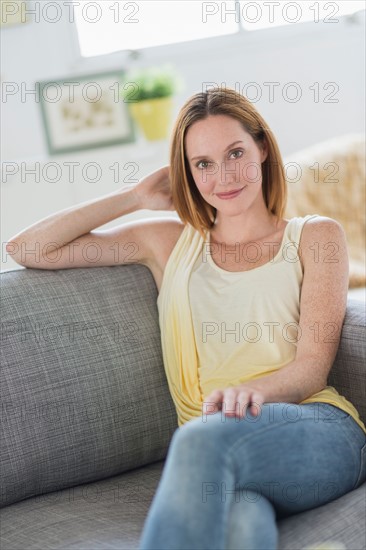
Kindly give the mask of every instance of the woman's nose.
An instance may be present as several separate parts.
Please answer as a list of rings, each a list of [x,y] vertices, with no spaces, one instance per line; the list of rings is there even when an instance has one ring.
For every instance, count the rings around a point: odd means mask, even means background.
[[[220,178],[222,184],[226,184],[235,183],[240,181],[240,164],[238,161],[234,162],[223,162],[221,165]]]

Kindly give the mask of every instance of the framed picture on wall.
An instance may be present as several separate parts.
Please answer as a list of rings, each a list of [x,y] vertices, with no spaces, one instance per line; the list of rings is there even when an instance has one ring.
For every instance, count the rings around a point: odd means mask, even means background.
[[[58,154],[134,142],[135,138],[134,126],[128,108],[128,104],[124,102],[120,93],[124,74],[123,70],[82,76],[77,77],[73,76],[55,80],[38,82],[41,112],[49,154]]]

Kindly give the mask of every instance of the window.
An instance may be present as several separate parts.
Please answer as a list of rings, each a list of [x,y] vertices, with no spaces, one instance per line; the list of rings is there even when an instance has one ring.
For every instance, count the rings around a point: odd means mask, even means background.
[[[86,58],[126,50],[135,50],[157,46],[161,46],[263,29],[283,25],[291,25],[302,22],[313,21],[320,24],[337,22],[340,16],[364,9],[364,0],[356,1],[347,0],[334,2],[314,1],[304,1],[291,2],[286,0],[262,1],[235,1],[161,0],[124,1],[120,0],[101,0],[97,1],[81,0],[72,0],[81,55]]]
[[[85,57],[100,55],[122,50],[132,50],[156,46],[166,45],[211,37],[237,33],[238,25],[234,17],[228,18],[226,25],[222,23],[221,18],[209,15],[219,3],[181,0],[165,0],[157,1],[148,0],[133,2],[104,0],[99,2],[89,2],[84,0],[74,7],[75,18],[79,39],[81,54]],[[226,2],[228,9],[235,9],[235,1]]]
[[[337,22],[341,16],[353,13],[359,10],[365,9],[365,2],[348,0],[342,1],[315,1],[307,0],[306,2],[300,1],[294,2],[286,0],[277,0],[272,1],[252,2],[240,1],[240,8],[241,23],[244,29],[249,31],[262,29],[272,27],[312,21],[316,23],[331,24]]]

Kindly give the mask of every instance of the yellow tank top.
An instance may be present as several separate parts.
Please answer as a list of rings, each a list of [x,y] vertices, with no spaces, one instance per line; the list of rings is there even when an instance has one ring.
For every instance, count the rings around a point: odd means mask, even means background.
[[[277,370],[295,359],[300,315],[300,291],[303,274],[297,250],[304,222],[318,214],[289,219],[278,251],[266,264],[244,272],[229,272],[216,265],[211,257],[208,230],[205,239],[189,224],[185,226],[170,256],[165,269],[161,288],[157,301],[164,366],[171,395],[176,408],[179,427],[192,418],[202,415],[202,406],[204,399],[213,389],[235,386]],[[332,386],[327,386],[323,390],[305,399],[301,404],[319,402],[330,403],[349,413],[366,433],[366,428],[354,406]],[[226,252],[229,258],[229,250],[235,251],[235,247],[227,247]]]

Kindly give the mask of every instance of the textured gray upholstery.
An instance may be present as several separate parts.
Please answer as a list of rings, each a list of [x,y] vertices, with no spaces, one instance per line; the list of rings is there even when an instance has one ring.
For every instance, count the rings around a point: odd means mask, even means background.
[[[6,504],[31,496],[111,476],[164,458],[172,434],[177,425],[175,409],[169,393],[162,362],[159,326],[156,311],[156,287],[148,269],[138,265],[87,269],[53,270],[22,270],[2,274],[2,396],[3,410],[1,457],[2,474],[1,501]]]
[[[162,461],[108,479],[32,498],[2,509],[2,527],[1,550],[57,550],[75,549],[90,550],[126,550],[137,549],[141,531],[164,465]],[[290,517],[279,521],[279,550],[299,550],[314,543],[331,539],[342,542],[348,550],[364,550],[366,522],[365,506],[366,486],[363,486],[326,505]]]
[[[365,321],[366,315],[364,302],[348,299],[346,315],[342,329],[341,343],[338,349],[336,358],[328,379],[328,384],[335,387],[341,395],[343,395],[351,402],[352,402],[358,411],[362,420],[366,425],[366,325]]]
[[[157,306],[157,290],[149,269],[139,265],[61,270],[21,269],[2,273],[1,376],[2,419],[1,446],[1,550],[40,549],[137,549],[142,526],[161,474],[170,440],[177,426],[177,418],[166,380],[162,361]],[[365,548],[366,483],[356,490],[326,505],[280,521],[280,549],[292,550],[330,538],[343,542],[349,550]],[[341,343],[328,382],[356,406],[364,422],[366,418],[365,382],[366,378],[365,319],[364,304],[349,300]]]

